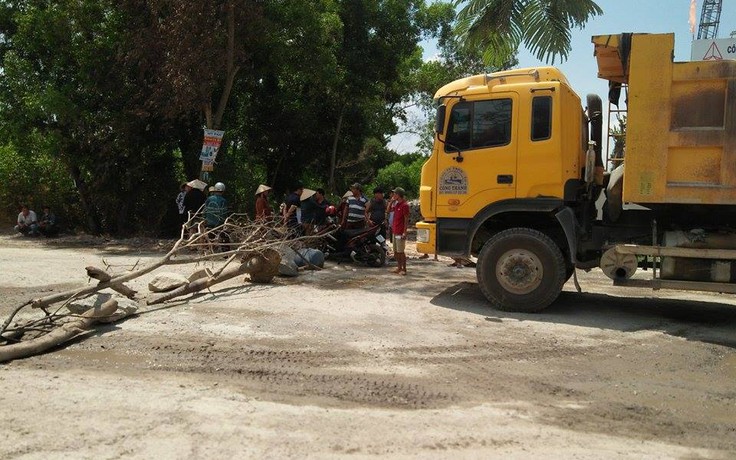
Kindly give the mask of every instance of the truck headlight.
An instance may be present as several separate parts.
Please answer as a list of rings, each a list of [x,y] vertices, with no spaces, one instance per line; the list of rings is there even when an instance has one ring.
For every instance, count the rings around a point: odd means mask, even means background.
[[[416,241],[419,243],[428,243],[430,238],[430,234],[429,229],[417,229],[416,237]]]

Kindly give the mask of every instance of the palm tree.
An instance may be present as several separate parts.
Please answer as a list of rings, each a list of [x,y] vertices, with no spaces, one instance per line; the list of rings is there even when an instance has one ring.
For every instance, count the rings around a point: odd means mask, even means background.
[[[553,63],[558,55],[563,61],[569,56],[571,39],[570,30],[574,27],[582,28],[591,17],[603,14],[601,9],[593,0],[455,0],[455,5],[461,7],[457,19],[456,32],[464,45],[483,50],[485,61],[492,65],[499,65],[515,52],[523,42],[538,59]]]

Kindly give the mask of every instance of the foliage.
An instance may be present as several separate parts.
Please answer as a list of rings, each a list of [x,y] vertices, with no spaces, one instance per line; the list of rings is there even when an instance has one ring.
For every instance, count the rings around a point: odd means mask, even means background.
[[[396,121],[406,118],[406,97],[439,81],[421,77],[421,37],[440,35],[451,41],[449,23],[440,19],[452,12],[450,6],[415,0],[229,0],[195,3],[183,0],[0,0],[0,133],[4,142],[0,171],[8,184],[0,183],[7,214],[19,199],[57,204],[61,213],[81,218],[79,225],[90,231],[120,234],[160,232],[169,223],[180,181],[198,176],[203,126],[224,128],[226,137],[210,182],[224,181],[233,211],[253,210],[253,191],[260,182],[273,185],[277,197],[297,181],[308,181],[312,188],[328,184],[339,193],[351,182],[371,183],[380,169],[398,158],[385,144],[397,130]],[[60,192],[59,197],[47,196],[46,190]]]
[[[176,190],[171,139],[166,133],[166,126],[156,117],[141,111],[141,97],[130,73],[117,59],[122,48],[128,44],[125,33],[126,19],[115,7],[116,1],[47,1],[26,1],[14,11],[12,30],[4,30],[7,50],[3,57],[2,67],[5,77],[0,84],[1,99],[0,116],[9,138],[27,155],[53,157],[75,186],[87,229],[96,232],[126,233],[156,229],[164,214],[171,193],[165,187]]]
[[[456,32],[462,42],[469,48],[483,50],[485,61],[494,65],[502,65],[523,43],[538,59],[553,63],[558,56],[564,60],[569,56],[571,39],[570,30],[576,27],[581,29],[590,18],[602,14],[602,9],[592,0],[456,0],[454,4],[463,6],[459,12]]]
[[[609,159],[612,163],[613,167],[617,167],[622,162],[625,155],[626,128],[627,124],[627,116],[623,114],[616,117],[616,121],[617,125],[610,129],[609,136],[613,138],[613,147]]]
[[[456,13],[452,4],[442,3],[433,3],[424,10],[421,19],[426,39],[436,41],[438,55],[420,65],[408,78],[410,90],[404,101],[407,108],[414,116],[410,119],[404,119],[402,128],[403,132],[420,136],[416,151],[428,156],[431,152],[434,138],[433,128],[436,105],[434,98],[435,92],[444,85],[457,79],[472,75],[492,72],[498,70],[510,68],[518,64],[516,53],[512,53],[500,66],[490,66],[484,62],[482,53],[479,49],[462,45],[453,31],[456,20]]]
[[[413,155],[413,160],[409,163],[403,158],[392,163],[379,171],[374,183],[365,189],[368,191],[372,190],[375,186],[379,186],[386,190],[390,190],[396,187],[400,187],[404,188],[409,198],[418,197],[421,174],[421,169],[426,159],[423,155]]]
[[[42,206],[47,205],[53,209],[59,218],[66,222],[74,221],[79,215],[73,184],[57,159],[45,154],[31,155],[22,153],[11,144],[0,146],[0,185],[0,202],[3,206],[0,210],[0,221],[14,222],[21,204],[27,204],[33,210],[40,214]]]

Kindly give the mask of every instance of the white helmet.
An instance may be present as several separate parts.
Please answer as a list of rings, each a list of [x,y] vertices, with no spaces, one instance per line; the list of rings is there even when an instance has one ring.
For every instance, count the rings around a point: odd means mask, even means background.
[[[224,192],[226,187],[225,188],[225,184],[221,182],[217,182],[214,186],[214,190],[218,192]]]

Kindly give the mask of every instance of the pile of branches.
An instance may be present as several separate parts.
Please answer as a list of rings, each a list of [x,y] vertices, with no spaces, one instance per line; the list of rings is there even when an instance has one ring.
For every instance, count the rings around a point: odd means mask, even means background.
[[[247,274],[252,282],[269,283],[278,272],[281,259],[280,250],[286,246],[295,249],[315,244],[315,237],[294,237],[281,225],[280,219],[251,221],[246,215],[233,214],[217,227],[208,228],[198,212],[182,226],[180,237],[163,257],[148,265],[141,267],[136,264],[124,273],[114,274],[112,265],[105,263],[105,269],[92,266],[86,267],[87,276],[98,283],[42,297],[31,299],[14,308],[0,327],[0,363],[45,352],[92,328],[95,324],[113,322],[138,313],[137,307],[120,308],[113,296],[101,297],[101,291],[114,291],[141,305],[155,305],[198,292],[235,277]],[[196,270],[183,286],[162,294],[143,296],[125,284],[165,266],[180,264],[206,265],[204,269]],[[98,302],[85,311],[72,307],[73,303],[96,295],[104,301]]]

